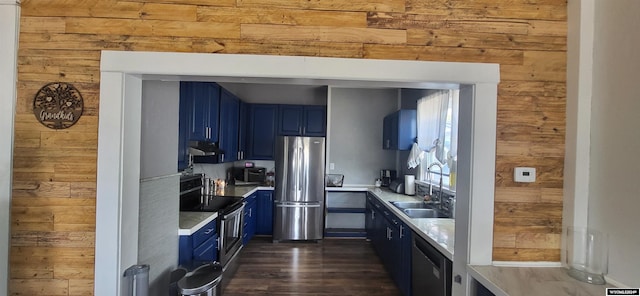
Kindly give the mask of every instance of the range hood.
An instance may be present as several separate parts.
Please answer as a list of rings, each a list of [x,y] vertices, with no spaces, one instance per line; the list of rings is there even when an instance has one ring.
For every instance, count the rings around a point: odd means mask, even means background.
[[[203,141],[189,141],[189,154],[196,156],[211,156],[224,154],[224,151],[218,147],[217,143],[213,142]]]

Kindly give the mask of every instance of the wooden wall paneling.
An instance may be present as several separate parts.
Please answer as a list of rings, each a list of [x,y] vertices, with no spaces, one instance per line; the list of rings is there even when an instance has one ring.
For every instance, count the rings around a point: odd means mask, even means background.
[[[249,8],[222,8],[199,6],[197,12],[197,21],[204,22],[238,23],[245,24],[273,24],[303,26],[321,26],[344,27],[354,27],[367,28],[367,14],[363,12],[335,11],[315,11],[295,9],[287,9]]]
[[[208,0],[125,0],[128,2],[161,3],[174,4],[197,5],[205,6],[222,7],[231,7],[236,5],[236,0],[218,0],[214,1]]]
[[[516,219],[512,218],[497,217],[494,221],[494,234],[511,234],[515,236],[516,233],[562,233],[562,219],[557,217],[532,218],[528,217],[524,218],[520,217]]]
[[[537,261],[560,262],[560,249],[546,249],[536,248],[532,249],[514,248],[494,248],[493,255],[493,261]]]
[[[391,59],[414,60],[462,62],[479,62],[509,64],[521,64],[523,60],[523,52],[516,50],[484,49],[474,48],[442,47],[416,46],[384,45],[378,44],[364,44],[365,54],[365,58],[378,59]]]
[[[520,141],[498,140],[496,146],[497,148],[496,155],[507,156],[536,157],[562,157],[564,154],[564,145],[560,139],[556,139],[555,143],[546,139],[545,140],[532,142]]]
[[[93,287],[94,281],[85,279],[86,280],[80,279],[71,279],[73,280],[69,280],[69,296],[80,296],[93,295]]]
[[[423,35],[425,39],[420,43],[412,43],[430,46],[455,47],[480,48],[510,49],[523,50],[539,50],[543,51],[547,50],[551,51],[566,50],[566,38],[559,37],[518,35],[492,34],[467,32],[463,31],[437,30],[430,30]]]
[[[516,248],[516,235],[517,234],[513,233],[495,232],[494,235],[493,244],[494,242],[494,248]]]
[[[72,50],[75,48],[82,48],[86,50],[93,50],[99,55],[101,50],[154,51],[165,51],[188,52],[194,51],[194,43],[198,43],[205,49],[204,52],[214,52],[220,50],[223,46],[213,40],[208,38],[197,38],[193,39],[189,38],[168,36],[151,37],[120,35],[86,34],[21,34],[20,46],[38,49]]]
[[[499,97],[510,96],[537,96],[561,98],[566,101],[566,82],[546,81],[521,81],[505,80],[500,82],[498,93]]]
[[[68,280],[62,279],[19,279],[15,280],[10,280],[9,287],[11,291],[21,291],[19,292],[12,292],[10,295],[12,296],[25,295],[41,295],[60,296],[64,296],[68,295]]]
[[[566,89],[566,0],[356,0],[352,1],[260,0],[82,0],[23,0],[18,63],[18,100],[16,108],[12,205],[11,295],[89,295],[93,293],[97,140],[101,50],[203,52],[409,60],[500,63],[501,67],[498,103],[494,229],[494,261],[558,261],[562,216],[562,177],[564,150]],[[32,113],[33,96],[45,84],[54,81],[66,81],[74,84],[82,93],[85,103],[84,115],[77,124],[64,131],[53,131],[38,123]],[[537,181],[531,184],[513,183],[514,166],[535,166],[538,170]]]
[[[401,44],[406,43],[407,38],[406,31],[402,30],[373,29],[365,28],[347,28],[323,26],[296,26],[274,25],[250,24],[243,24],[241,27],[241,35],[243,39],[256,40],[289,40],[310,41],[333,42],[379,43],[384,44]]]
[[[562,188],[563,184],[562,180],[564,157],[547,157],[543,158],[529,157],[530,158],[503,156],[501,155],[496,157],[496,185],[500,185],[497,187],[537,187],[542,185],[543,183],[545,188]],[[523,164],[533,164],[536,168],[536,183],[516,183],[513,179],[513,173],[514,167],[523,166]]]
[[[350,1],[336,0],[310,1],[304,0],[238,0],[237,3],[238,7],[274,7],[293,8],[315,10],[346,11],[377,11],[400,12],[405,11],[405,0],[354,0]]]
[[[497,187],[495,194],[495,202],[513,202],[536,203],[563,203],[563,192],[562,188],[551,188],[529,187]]]
[[[64,33],[66,25],[64,18],[60,17],[21,17],[20,21],[21,31],[24,32],[50,33]]]
[[[255,41],[256,42],[248,41],[232,41],[222,40],[225,45],[224,53],[245,54],[259,54],[282,55],[293,55],[314,56],[331,57],[354,58],[361,58],[363,55],[363,46],[359,43],[321,42],[271,41],[267,42]]]
[[[102,18],[68,18],[66,21],[66,33],[91,34],[122,35],[141,36],[187,37],[232,38],[239,38],[240,34],[240,28],[239,24],[227,23],[213,23],[177,21],[141,20]]]

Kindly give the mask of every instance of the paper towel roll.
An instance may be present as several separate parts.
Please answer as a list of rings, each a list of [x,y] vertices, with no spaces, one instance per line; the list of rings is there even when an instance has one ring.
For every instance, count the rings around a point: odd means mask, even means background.
[[[415,176],[413,175],[405,175],[405,194],[408,195],[415,195]]]

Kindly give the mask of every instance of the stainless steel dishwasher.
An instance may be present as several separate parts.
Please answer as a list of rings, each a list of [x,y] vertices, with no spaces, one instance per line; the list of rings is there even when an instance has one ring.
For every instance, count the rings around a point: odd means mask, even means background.
[[[414,234],[412,248],[412,294],[416,295],[451,296],[451,290],[452,262],[443,255],[423,239]]]

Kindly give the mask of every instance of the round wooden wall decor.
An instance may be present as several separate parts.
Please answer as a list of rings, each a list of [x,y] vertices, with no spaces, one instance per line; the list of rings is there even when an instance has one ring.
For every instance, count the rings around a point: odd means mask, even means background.
[[[82,115],[84,106],[82,97],[79,91],[71,84],[63,82],[52,82],[42,87],[35,96],[33,106],[34,115],[40,123],[49,128],[54,129],[65,129],[74,125]]]

